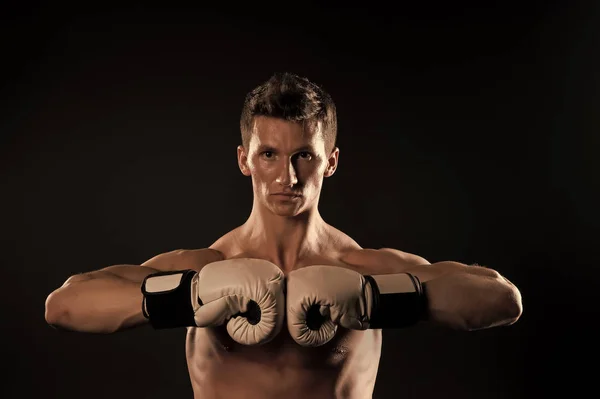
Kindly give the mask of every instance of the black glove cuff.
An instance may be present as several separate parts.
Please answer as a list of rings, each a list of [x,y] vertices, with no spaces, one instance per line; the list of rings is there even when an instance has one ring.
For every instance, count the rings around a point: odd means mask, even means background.
[[[141,286],[141,290],[144,297],[142,305],[142,310],[144,315],[155,329],[161,329],[192,326],[196,325],[194,319],[194,311],[191,298],[191,283],[193,278],[196,273],[193,269],[180,271],[160,272],[149,275],[144,279]],[[146,288],[147,280],[150,278],[175,274],[181,274],[181,279],[179,283],[175,288],[167,290],[155,292],[148,292]]]
[[[414,292],[402,292],[381,294],[378,286],[374,278],[369,275],[364,276],[372,291],[373,301],[371,316],[369,320],[369,329],[394,328],[404,328],[415,324],[426,317],[428,306],[425,285],[420,283],[419,277],[406,273],[410,278],[414,287]]]

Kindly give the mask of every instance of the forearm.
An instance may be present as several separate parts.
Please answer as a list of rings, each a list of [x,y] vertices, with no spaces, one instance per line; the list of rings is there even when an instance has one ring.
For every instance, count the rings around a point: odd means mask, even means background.
[[[101,270],[74,276],[68,279],[63,286],[51,293],[46,300],[46,319],[48,323],[58,328],[74,331],[96,333],[110,333],[138,326],[147,322],[142,313],[142,302],[143,298],[140,288],[141,283],[146,276],[158,271],[148,267],[128,265],[118,265]]]
[[[522,309],[520,292],[514,285],[494,270],[478,266],[469,266],[454,262],[441,262],[430,265],[416,266],[406,271],[417,276],[425,283],[428,302],[428,309],[427,320],[431,322],[462,330],[476,330],[514,323],[520,316]]]

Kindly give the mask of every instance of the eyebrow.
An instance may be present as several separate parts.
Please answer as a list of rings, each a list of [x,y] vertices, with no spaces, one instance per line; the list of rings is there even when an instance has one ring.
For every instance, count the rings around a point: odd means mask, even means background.
[[[260,144],[257,151],[261,152],[265,151],[276,152],[277,150],[272,146],[264,144]],[[309,146],[304,146],[294,149],[293,152],[301,152],[305,151],[310,152],[314,152],[314,150],[312,146],[308,145]]]

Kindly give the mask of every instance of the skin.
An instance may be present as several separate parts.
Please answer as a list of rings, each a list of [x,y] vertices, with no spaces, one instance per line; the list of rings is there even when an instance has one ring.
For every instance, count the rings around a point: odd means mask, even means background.
[[[286,276],[293,270],[313,265],[333,265],[348,268],[364,274],[412,273],[428,284],[429,309],[425,322],[465,331],[508,325],[517,321],[522,311],[520,292],[512,283],[493,269],[450,261],[431,264],[424,258],[392,248],[364,249],[347,235],[325,222],[319,213],[318,206],[323,180],[333,175],[338,165],[339,149],[327,150],[319,125],[313,129],[277,118],[257,117],[248,147],[238,146],[237,157],[241,172],[252,179],[254,196],[252,210],[245,223],[221,237],[208,248],[193,250],[178,250],[158,255],[138,266],[118,265],[70,277],[63,286],[51,293],[46,302],[46,321],[55,327],[74,331],[110,333],[147,324],[141,312],[140,284],[144,277],[157,271],[190,269],[201,270],[204,265],[223,259],[246,258],[265,259],[279,266]],[[238,398],[361,398],[371,398],[380,361],[382,340],[381,330],[354,331],[339,329],[334,339],[321,347],[307,348],[294,343],[285,327],[273,341],[260,346],[243,346],[234,342],[223,327],[211,328],[189,328],[186,339],[186,357],[195,399]],[[99,308],[97,303],[105,303],[107,307]]]
[[[361,248],[352,238],[326,223],[319,213],[318,206],[323,180],[333,175],[338,165],[339,148],[327,153],[321,131],[305,129],[302,125],[268,117],[258,117],[255,121],[254,133],[247,149],[242,146],[238,147],[238,165],[244,175],[252,178],[254,197],[252,212],[244,224],[215,242],[210,248],[220,252],[225,259],[250,257],[269,260],[279,266],[286,275],[293,270],[313,265],[323,264],[345,267],[366,274],[383,274],[403,271],[430,264],[425,259],[393,249],[371,250]],[[368,398],[372,396],[381,352],[382,337],[381,330],[353,331],[341,330],[332,342],[317,348],[307,348],[296,345],[285,328],[274,341],[259,347],[247,347],[235,343],[223,329],[207,329],[189,328],[187,338],[187,359],[196,398],[238,397],[259,398]],[[281,192],[299,194],[293,198],[277,196]],[[424,273],[420,275],[426,281],[429,277]]]

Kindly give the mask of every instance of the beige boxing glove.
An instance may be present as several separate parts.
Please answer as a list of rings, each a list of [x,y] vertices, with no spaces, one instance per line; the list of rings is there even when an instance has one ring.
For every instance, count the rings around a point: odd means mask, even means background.
[[[228,333],[236,342],[246,345],[259,345],[270,341],[279,333],[283,324],[285,308],[284,285],[284,276],[280,269],[272,263],[263,259],[233,259],[215,262],[206,265],[197,273],[191,270],[157,273],[148,276],[141,285],[144,296],[143,312],[155,329],[187,326],[204,327],[226,325]]]
[[[295,270],[288,275],[286,301],[287,323],[290,334],[297,343],[304,346],[319,346],[328,342],[335,336],[338,326],[355,330],[365,330],[371,328],[399,328],[413,325],[425,315],[427,305],[424,287],[416,276],[406,273],[369,276],[342,267],[317,265]]]

